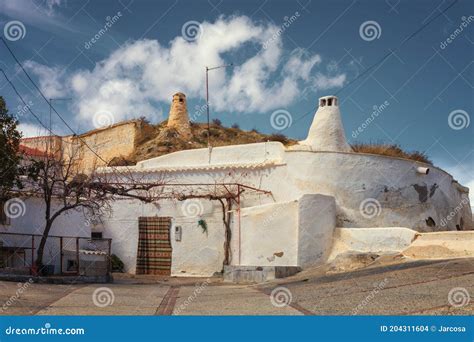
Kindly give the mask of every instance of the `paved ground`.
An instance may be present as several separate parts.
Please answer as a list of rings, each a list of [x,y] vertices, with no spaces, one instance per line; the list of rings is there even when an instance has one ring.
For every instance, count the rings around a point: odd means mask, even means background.
[[[73,285],[25,284],[0,281],[0,315],[169,315],[295,315],[406,314],[435,314],[474,315],[474,302],[468,298],[474,296],[474,259],[459,259],[445,261],[421,261],[372,267],[356,271],[329,275],[319,269],[304,272],[282,281],[258,285],[234,285],[223,283],[219,278],[207,279],[201,278],[197,279],[134,277],[117,276],[115,284]],[[452,303],[460,307],[451,305],[448,299],[451,290]]]

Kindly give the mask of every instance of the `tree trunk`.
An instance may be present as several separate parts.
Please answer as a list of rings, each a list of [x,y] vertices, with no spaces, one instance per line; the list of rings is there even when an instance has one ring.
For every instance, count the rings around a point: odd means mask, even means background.
[[[224,255],[223,267],[224,266],[229,265],[231,261],[231,241],[232,233],[230,225],[230,213],[227,212],[231,210],[232,200],[233,199],[226,199],[226,203],[225,204],[223,200],[220,200],[223,212],[223,220],[225,228]]]
[[[43,262],[44,250],[47,239],[53,222],[51,220],[47,220],[46,225],[37,250],[37,258],[35,263],[40,273],[42,272]]]

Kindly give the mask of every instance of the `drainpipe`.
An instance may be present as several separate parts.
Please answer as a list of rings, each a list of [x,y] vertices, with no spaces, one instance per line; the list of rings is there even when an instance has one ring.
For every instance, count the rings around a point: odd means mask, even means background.
[[[416,169],[417,173],[427,175],[429,173],[430,169],[426,167],[417,167]]]

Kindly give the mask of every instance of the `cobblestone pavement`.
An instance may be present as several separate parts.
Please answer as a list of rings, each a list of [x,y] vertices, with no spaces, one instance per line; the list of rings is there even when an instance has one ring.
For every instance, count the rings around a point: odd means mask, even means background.
[[[293,277],[276,282],[271,282],[261,285],[239,285],[223,283],[219,278],[201,278],[195,279],[136,277],[116,277],[116,282],[112,284],[70,285],[38,284],[8,282],[0,281],[0,314],[5,315],[202,315],[349,315],[354,314],[369,315],[373,314],[392,315],[474,315],[474,259],[458,259],[443,261],[421,261],[372,267],[346,273],[330,274],[314,271],[303,272]]]

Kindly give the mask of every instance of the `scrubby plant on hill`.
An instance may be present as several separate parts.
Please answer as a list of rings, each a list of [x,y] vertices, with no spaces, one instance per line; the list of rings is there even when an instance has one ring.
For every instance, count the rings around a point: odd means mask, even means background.
[[[142,138],[137,142],[134,154],[125,158],[116,158],[110,162],[111,166],[129,165],[144,160],[160,156],[166,154],[182,150],[205,148],[207,147],[208,128],[206,123],[200,123],[192,122],[191,127],[192,137],[186,140],[182,139],[177,132],[167,127],[165,121],[155,125],[148,125],[148,134],[142,136]],[[287,145],[294,145],[296,141],[278,133],[268,135],[260,133],[256,130],[246,131],[241,129],[235,124],[231,127],[224,127],[218,119],[212,121],[210,129],[211,145],[214,147],[254,143],[270,141],[277,141]]]
[[[399,145],[395,144],[375,143],[372,142],[368,143],[359,143],[351,145],[354,152],[375,154],[401,158],[408,159],[432,165],[432,162],[424,152],[417,151],[409,152],[403,150]]]

